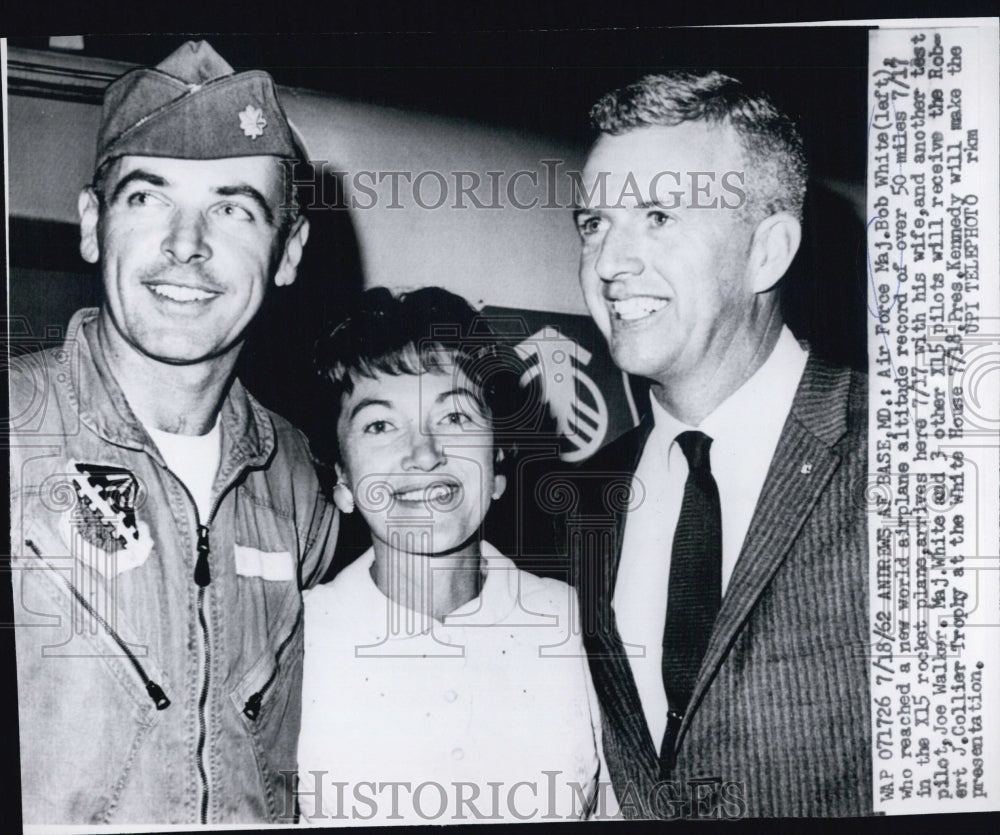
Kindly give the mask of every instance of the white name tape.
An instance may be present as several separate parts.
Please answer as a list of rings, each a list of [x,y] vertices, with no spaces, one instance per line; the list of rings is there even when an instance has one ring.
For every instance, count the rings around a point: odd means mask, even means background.
[[[244,576],[259,577],[267,581],[291,581],[295,579],[295,565],[291,553],[284,551],[277,552],[263,551],[250,547],[238,545],[234,546],[235,556],[235,565],[237,573]]]

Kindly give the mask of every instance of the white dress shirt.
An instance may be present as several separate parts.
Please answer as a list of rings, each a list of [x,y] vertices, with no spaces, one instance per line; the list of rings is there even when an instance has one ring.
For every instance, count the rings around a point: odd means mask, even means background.
[[[724,594],[740,553],[775,450],[807,361],[807,354],[785,326],[770,356],[756,373],[696,427],[685,424],[673,417],[651,396],[654,424],[632,480],[643,501],[628,513],[613,602],[618,628],[626,649],[653,743],[658,749],[666,727],[667,702],[661,671],[663,629],[666,615],[671,551],[688,472],[687,460],[675,439],[680,432],[697,429],[711,437],[710,466],[719,490],[722,524],[722,589]]]
[[[376,586],[369,572],[375,557],[370,549],[329,583],[305,593],[305,637],[302,723],[298,749],[300,810],[308,822],[326,826],[404,823],[437,824],[484,821],[559,820],[579,818],[583,805],[594,797],[601,769],[600,716],[578,627],[575,592],[564,583],[523,572],[487,543],[483,543],[485,576],[480,595],[439,621],[393,604]]]

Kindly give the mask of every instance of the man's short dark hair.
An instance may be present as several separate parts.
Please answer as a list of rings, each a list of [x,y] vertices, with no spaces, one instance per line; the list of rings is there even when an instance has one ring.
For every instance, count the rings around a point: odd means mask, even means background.
[[[600,133],[619,135],[640,127],[655,126],[674,126],[691,121],[732,126],[740,140],[748,169],[746,173],[747,208],[756,222],[775,212],[786,211],[801,219],[808,173],[801,135],[791,118],[779,111],[765,93],[749,91],[740,81],[715,71],[699,74],[676,71],[668,73],[648,75],[633,83],[605,95],[590,109],[591,126]]]

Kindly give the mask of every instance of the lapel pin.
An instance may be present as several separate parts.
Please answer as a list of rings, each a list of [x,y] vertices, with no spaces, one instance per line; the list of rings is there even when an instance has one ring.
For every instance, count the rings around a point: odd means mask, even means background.
[[[802,474],[807,475],[811,472],[812,468],[812,464],[807,462],[802,464],[800,472]]]
[[[238,114],[239,118],[240,126],[245,136],[254,139],[261,136],[267,124],[262,111],[249,103],[246,108]]]

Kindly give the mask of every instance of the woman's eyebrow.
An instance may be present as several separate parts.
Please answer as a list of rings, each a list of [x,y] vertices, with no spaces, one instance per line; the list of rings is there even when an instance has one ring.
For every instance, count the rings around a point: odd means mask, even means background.
[[[349,415],[349,419],[353,419],[359,412],[366,408],[374,406],[381,406],[387,408],[392,408],[391,402],[386,400],[371,398],[364,398],[355,405],[351,410]]]
[[[465,387],[456,387],[456,388],[445,391],[438,395],[435,399],[436,404],[441,404],[450,399],[464,396],[478,404],[482,405],[484,401],[482,397],[472,390]]]

